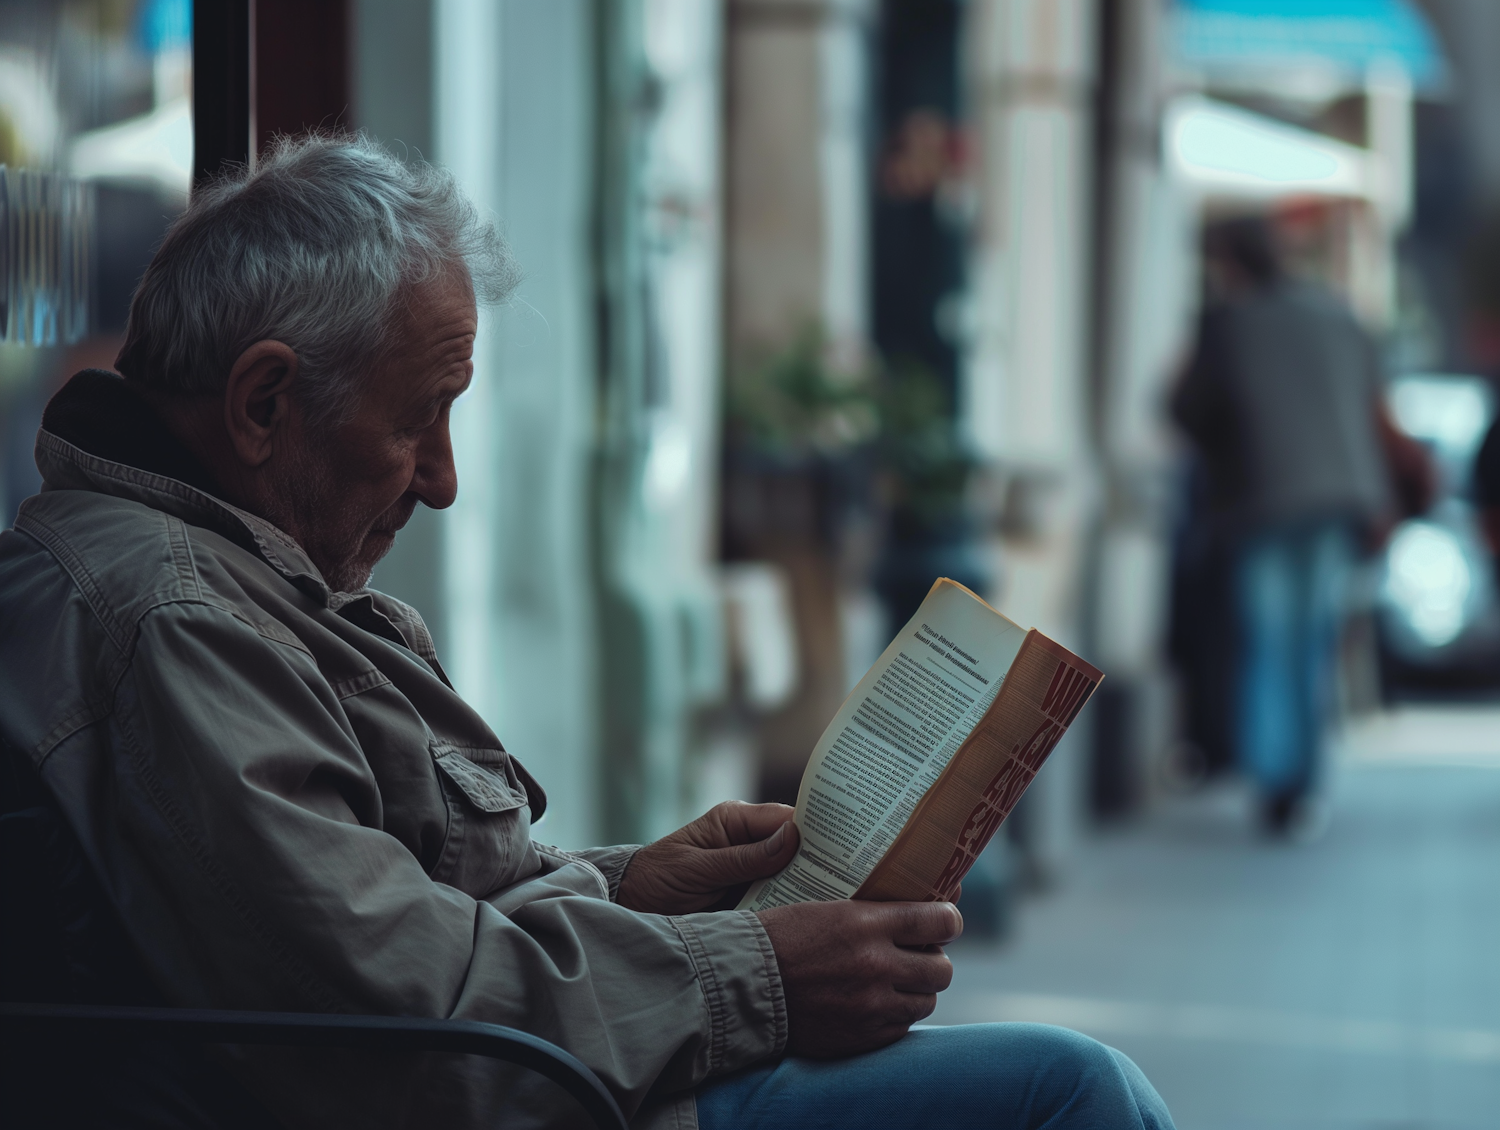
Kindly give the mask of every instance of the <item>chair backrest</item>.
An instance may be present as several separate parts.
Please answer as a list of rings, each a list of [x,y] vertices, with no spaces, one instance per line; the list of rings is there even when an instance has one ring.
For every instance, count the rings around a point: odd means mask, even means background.
[[[95,876],[70,825],[28,758],[0,744],[0,1002],[145,1006],[163,1004]],[[0,1125],[156,1126],[200,1130],[259,1130],[280,1125],[238,1081],[200,1046],[172,1041],[148,1040],[113,1043],[90,1057],[87,1074],[80,1078],[79,1065],[50,1047],[10,1047],[0,1062]]]
[[[158,1127],[164,1130],[266,1130],[281,1124],[202,1047],[205,1042],[359,1049],[412,1053],[437,1051],[480,1055],[521,1066],[550,1079],[579,1103],[583,1114],[596,1126],[624,1130],[627,1122],[609,1091],[587,1066],[554,1045],[524,1032],[472,1021],[169,1009],[161,1002],[68,822],[29,760],[0,742],[0,1126]],[[91,1045],[86,1061],[75,1055],[80,1043]]]

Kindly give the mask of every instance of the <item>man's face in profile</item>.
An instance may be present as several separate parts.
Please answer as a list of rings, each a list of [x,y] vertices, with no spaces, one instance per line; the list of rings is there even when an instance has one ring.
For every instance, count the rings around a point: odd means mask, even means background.
[[[438,510],[453,504],[457,483],[449,430],[451,404],[472,380],[472,350],[478,323],[474,295],[466,278],[446,276],[413,290],[397,311],[391,349],[360,384],[356,410],[346,422],[298,428],[276,476],[280,493],[296,516],[289,524],[332,588],[345,592],[364,587],[375,564],[387,553],[419,502]]]

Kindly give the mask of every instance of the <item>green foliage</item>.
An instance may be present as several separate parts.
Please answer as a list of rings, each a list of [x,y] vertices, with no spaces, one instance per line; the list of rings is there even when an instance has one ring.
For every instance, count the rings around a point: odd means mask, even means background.
[[[730,382],[727,413],[736,440],[773,457],[796,459],[812,454],[835,455],[850,451],[871,440],[878,428],[877,408],[872,394],[869,372],[835,372],[827,362],[825,337],[815,326],[803,330],[785,349],[741,368]]]
[[[974,461],[959,439],[951,397],[944,383],[928,366],[907,358],[886,367],[879,382],[880,426],[875,449],[895,511],[925,524],[939,524],[957,518],[962,511],[965,490]]]
[[[739,369],[730,383],[727,409],[732,442],[766,457],[792,462],[811,457],[851,457],[863,452],[871,455],[895,511],[921,523],[937,524],[959,516],[973,460],[959,440],[951,397],[943,381],[929,367],[913,359],[870,365],[856,371],[838,371],[829,364],[825,337],[815,326],[800,332],[786,348]]]

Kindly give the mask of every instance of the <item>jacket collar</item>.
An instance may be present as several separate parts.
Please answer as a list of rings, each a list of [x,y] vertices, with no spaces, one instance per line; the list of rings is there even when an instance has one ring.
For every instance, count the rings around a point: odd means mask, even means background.
[[[223,535],[260,557],[302,591],[334,611],[356,601],[369,599],[367,592],[333,592],[296,540],[268,521],[219,499],[212,477],[197,459],[177,440],[149,404],[120,377],[101,370],[84,370],[73,377],[49,402],[36,440],[35,459],[44,481],[43,490],[84,490],[128,499]]]

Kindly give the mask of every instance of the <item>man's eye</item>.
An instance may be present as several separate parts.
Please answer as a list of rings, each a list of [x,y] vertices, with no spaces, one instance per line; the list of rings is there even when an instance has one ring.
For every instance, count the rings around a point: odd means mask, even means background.
[[[413,423],[402,430],[407,434],[416,434],[432,426],[437,420],[441,404],[435,402]]]

